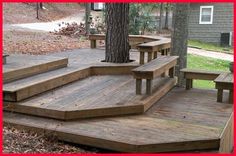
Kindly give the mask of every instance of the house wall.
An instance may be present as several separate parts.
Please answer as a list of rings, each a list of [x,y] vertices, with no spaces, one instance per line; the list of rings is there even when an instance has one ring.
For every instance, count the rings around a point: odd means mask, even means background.
[[[189,39],[201,40],[202,41],[212,43],[220,44],[220,39],[221,33],[228,32],[233,32],[233,3],[191,3],[190,7],[189,26]],[[213,23],[211,24],[199,24],[200,6],[211,6],[213,5],[214,6],[213,13]],[[232,41],[233,43],[233,38]]]

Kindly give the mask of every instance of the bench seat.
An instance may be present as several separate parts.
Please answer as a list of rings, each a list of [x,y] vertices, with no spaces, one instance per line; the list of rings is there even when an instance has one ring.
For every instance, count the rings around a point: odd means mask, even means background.
[[[204,80],[208,80],[212,81],[216,79],[221,73],[224,73],[221,71],[214,71],[200,70],[196,69],[183,68],[183,69],[179,70],[184,73],[184,77],[186,80],[186,88],[187,90],[192,88],[193,80],[193,79]]]
[[[164,73],[169,70],[169,76],[172,78],[174,78],[174,68],[177,63],[178,56],[161,56],[139,67],[132,70],[133,75],[136,80],[136,94],[141,94],[142,86],[142,79],[146,79],[146,94],[151,94],[152,92],[152,80],[157,77],[162,75]]]
[[[148,54],[147,62],[151,61],[153,59],[157,58],[157,53],[159,52],[163,55],[168,55],[170,52],[171,43],[170,39],[161,39],[163,40],[148,42],[149,43],[144,43],[137,45],[138,50],[140,51],[140,64],[144,64],[144,60],[145,52],[149,53]]]

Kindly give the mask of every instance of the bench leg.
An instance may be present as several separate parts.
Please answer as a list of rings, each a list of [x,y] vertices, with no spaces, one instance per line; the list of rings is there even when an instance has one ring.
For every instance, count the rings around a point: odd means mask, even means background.
[[[161,55],[165,55],[164,49],[161,50]]]
[[[217,102],[222,102],[223,94],[223,89],[218,89],[217,92]]]
[[[233,97],[234,93],[233,90],[230,90],[229,93],[229,103],[233,103]]]
[[[186,79],[186,90],[188,90],[192,88],[192,86],[193,80],[191,79]]]
[[[150,62],[153,58],[153,53],[152,52],[148,52],[148,61],[146,62]]]
[[[146,54],[142,51],[140,51],[140,64],[144,64],[144,57],[145,55],[143,54]]]
[[[142,87],[142,79],[136,79],[136,93],[137,95],[141,95]]]
[[[152,80],[150,79],[146,79],[146,94],[150,95],[151,93],[152,95]]]
[[[157,58],[157,51],[155,51],[154,54],[154,59]]]
[[[91,40],[90,43],[91,49],[97,48],[96,47],[96,40]]]
[[[175,74],[175,68],[173,67],[169,69],[169,76],[170,78],[174,78]]]

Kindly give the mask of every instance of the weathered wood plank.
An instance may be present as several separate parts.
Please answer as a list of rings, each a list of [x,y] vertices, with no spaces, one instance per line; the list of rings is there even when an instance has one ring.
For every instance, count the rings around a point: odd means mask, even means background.
[[[9,62],[3,66],[3,79],[4,83],[10,82],[15,80],[27,77],[41,73],[52,70],[58,69],[64,67],[66,67],[68,63],[68,58],[64,58],[47,56],[24,56],[20,56],[16,55],[18,56],[9,56]],[[25,63],[27,60],[27,64]]]

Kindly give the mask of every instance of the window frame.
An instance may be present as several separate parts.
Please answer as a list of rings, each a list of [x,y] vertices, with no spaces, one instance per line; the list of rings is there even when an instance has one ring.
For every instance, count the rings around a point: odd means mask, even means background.
[[[200,13],[199,20],[199,24],[213,24],[213,14],[214,6],[200,6]],[[211,9],[211,16],[210,21],[202,21],[202,10],[204,9]]]

